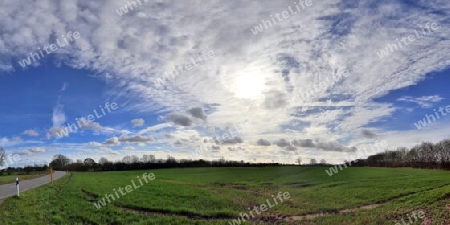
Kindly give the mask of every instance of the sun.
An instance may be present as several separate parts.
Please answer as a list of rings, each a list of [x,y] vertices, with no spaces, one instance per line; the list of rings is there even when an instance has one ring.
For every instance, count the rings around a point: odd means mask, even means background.
[[[236,78],[234,86],[235,92],[236,97],[243,98],[254,99],[260,97],[261,97],[265,87],[265,80],[263,76],[255,74],[242,74],[242,75]]]
[[[256,63],[254,63],[249,65],[245,65],[223,66],[220,75],[220,81],[224,89],[234,96],[235,98],[253,100],[260,100],[264,98],[264,94],[267,88],[266,86],[267,78],[270,76],[264,71],[271,71],[270,69],[266,70],[264,66]]]

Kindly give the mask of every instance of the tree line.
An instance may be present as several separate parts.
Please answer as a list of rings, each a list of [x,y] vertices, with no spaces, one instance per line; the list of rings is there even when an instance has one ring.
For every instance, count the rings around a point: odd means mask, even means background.
[[[153,155],[143,155],[140,159],[137,155],[125,156],[120,160],[113,162],[104,157],[100,158],[97,163],[93,158],[87,158],[83,160],[78,160],[74,161],[62,154],[56,154],[53,158],[49,165],[56,170],[83,171],[111,171],[136,170],[166,168],[175,168],[198,167],[248,167],[271,166],[278,166],[278,163],[250,163],[242,161],[233,161],[222,159],[209,161],[201,159],[197,160],[183,159],[177,160],[174,156],[169,156],[165,159],[158,159]]]
[[[351,165],[354,166],[388,167],[411,167],[416,168],[439,169],[450,169],[450,139],[445,139],[435,144],[428,142],[424,142],[409,149],[404,147],[398,148],[395,150],[389,150],[369,156],[367,159],[361,159],[352,161]]]
[[[218,160],[202,160],[176,159],[170,155],[165,159],[158,159],[153,155],[143,155],[141,158],[135,155],[125,156],[120,160],[113,162],[104,157],[100,158],[97,163],[93,158],[87,158],[83,160],[79,159],[75,161],[62,154],[56,154],[53,158],[49,165],[56,170],[83,171],[106,171],[131,170],[184,167],[247,167],[291,165],[294,164],[266,163],[250,163],[242,161],[232,161],[222,158]],[[371,155],[366,159],[357,159],[347,163],[352,166],[389,167],[406,167],[436,169],[450,169],[450,138],[435,144],[427,142],[424,142],[409,149],[402,147],[395,150],[387,150],[383,152]],[[8,167],[5,171],[9,173],[17,171],[22,172],[42,171],[47,169],[47,165],[35,165],[22,168],[14,168]],[[325,160],[320,160],[319,164],[316,159],[311,159],[308,166],[329,166]],[[0,167],[5,157],[5,151],[0,146]],[[298,158],[295,162],[301,165],[301,158]]]

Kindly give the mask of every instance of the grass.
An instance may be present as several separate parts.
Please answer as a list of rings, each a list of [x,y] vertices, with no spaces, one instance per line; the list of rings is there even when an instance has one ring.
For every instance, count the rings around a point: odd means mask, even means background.
[[[431,170],[373,168],[348,168],[330,177],[325,172],[325,168],[315,167],[270,167],[266,168],[211,168],[165,169],[158,170],[85,173],[73,173],[57,181],[55,186],[47,185],[22,194],[20,198],[8,198],[0,208],[0,224],[199,224],[228,224],[241,213],[248,213],[248,208],[261,205],[279,192],[289,192],[292,197],[257,216],[253,221],[242,224],[395,224],[415,210],[424,210],[427,221],[432,220],[432,224],[450,224],[450,187],[449,172]],[[113,190],[130,185],[133,179],[138,185],[137,176],[141,176],[145,172],[153,172],[157,178],[99,209],[92,205],[107,194],[114,194]],[[294,217],[328,211],[329,215],[315,218],[311,220],[291,221]],[[376,203],[380,205],[376,208],[337,214],[338,210],[356,208]],[[422,220],[415,223],[420,224]]]
[[[31,174],[25,175],[4,175],[0,176],[0,185],[14,183],[17,176],[21,181],[23,180],[27,180],[37,178],[46,175],[48,175],[48,172],[36,172]]]

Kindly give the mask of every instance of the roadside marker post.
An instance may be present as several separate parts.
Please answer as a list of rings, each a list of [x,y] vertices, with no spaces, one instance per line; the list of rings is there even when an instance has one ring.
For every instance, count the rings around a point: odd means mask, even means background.
[[[18,176],[17,178],[16,176],[16,182],[17,194],[18,198],[20,195],[19,180]]]
[[[53,183],[53,170],[51,166],[50,168],[50,175],[51,183],[53,186],[54,181]]]

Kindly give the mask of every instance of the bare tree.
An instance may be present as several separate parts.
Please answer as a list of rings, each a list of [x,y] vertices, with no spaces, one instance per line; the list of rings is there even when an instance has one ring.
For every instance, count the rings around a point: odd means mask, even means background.
[[[450,140],[443,140],[436,144],[425,142],[422,143],[413,147],[409,150],[406,148],[398,148],[394,151],[387,151],[373,155],[368,157],[367,161],[369,165],[374,166],[386,166],[393,167],[406,166],[424,168],[450,168]]]
[[[1,168],[4,164],[5,166],[6,157],[6,153],[4,149],[2,149],[4,148],[0,146],[0,166]]]
[[[139,157],[135,155],[132,155],[131,158],[131,163],[139,163]]]
[[[148,163],[150,160],[150,156],[148,155],[143,155],[141,159],[141,162],[144,163]]]
[[[130,164],[132,161],[131,156],[124,156],[122,160],[123,163]]]
[[[105,157],[101,157],[98,162],[99,162],[99,164],[103,165],[107,163],[108,163],[108,161]]]
[[[91,166],[95,164],[95,160],[91,158],[87,158],[84,160],[84,164],[88,166]]]
[[[149,158],[150,156],[150,161],[148,162],[155,163],[156,162],[156,158],[155,155],[150,155]]]
[[[410,166],[414,164],[415,163],[419,162],[419,156],[418,149],[417,147],[413,147],[409,152],[407,152],[406,156],[406,160],[407,162]]]
[[[175,157],[168,155],[167,158],[166,163],[176,163],[176,161]]]
[[[421,144],[420,147],[423,153],[423,158],[425,163],[430,164],[436,162],[436,157],[433,144],[428,142],[425,142]]]
[[[450,168],[450,140],[448,139],[447,139],[437,143],[435,149],[437,152],[438,156],[438,160],[441,168]]]
[[[317,160],[315,159],[310,159],[310,164],[312,165],[317,164]]]
[[[322,159],[323,160],[320,160],[321,165],[322,164],[326,164],[327,163],[326,160]]]
[[[54,155],[52,162],[49,164],[54,167],[60,169],[69,164],[72,161],[69,158],[61,154],[56,154],[58,155]]]
[[[296,161],[296,164],[297,162],[300,166],[302,161],[301,157],[298,157]]]

